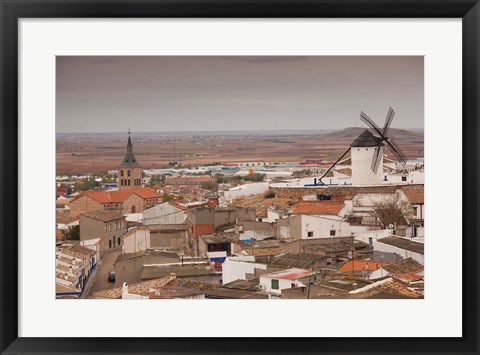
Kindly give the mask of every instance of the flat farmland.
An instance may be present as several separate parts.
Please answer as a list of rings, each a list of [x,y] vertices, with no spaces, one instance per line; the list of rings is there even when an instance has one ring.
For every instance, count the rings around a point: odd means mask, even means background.
[[[136,157],[145,169],[166,167],[172,160],[181,161],[184,166],[216,163],[232,163],[256,161],[276,162],[314,160],[334,161],[341,155],[364,129],[355,127],[332,132],[313,132],[295,131],[273,132],[223,132],[181,133],[132,132],[132,140]],[[58,133],[56,140],[56,155],[57,173],[79,173],[104,171],[116,169],[122,160],[126,150],[127,133]],[[391,129],[390,134],[409,159],[424,157],[424,139],[423,132]],[[385,150],[387,157],[394,157],[389,151]]]

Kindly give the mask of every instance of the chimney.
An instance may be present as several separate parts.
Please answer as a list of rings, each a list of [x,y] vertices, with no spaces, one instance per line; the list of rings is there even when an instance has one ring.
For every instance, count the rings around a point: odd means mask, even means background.
[[[128,285],[125,281],[122,286],[122,293],[124,294],[128,294]]]

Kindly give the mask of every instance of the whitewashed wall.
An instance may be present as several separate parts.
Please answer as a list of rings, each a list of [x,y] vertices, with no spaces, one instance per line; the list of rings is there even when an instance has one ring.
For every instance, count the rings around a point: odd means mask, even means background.
[[[222,280],[223,284],[225,284],[239,279],[246,280],[246,274],[253,274],[256,269],[266,270],[267,266],[265,264],[261,264],[255,263],[255,256],[250,256],[248,257],[227,257],[222,266]]]
[[[301,215],[301,230],[299,231],[302,239],[330,238],[330,230],[334,229],[336,233],[335,237],[345,237],[350,236],[350,225],[348,222],[333,218],[330,216],[319,216]],[[309,230],[313,232],[313,237],[308,238],[308,234]]]
[[[127,253],[132,253],[142,251],[150,248],[150,232],[148,228],[137,228],[129,231],[125,236],[123,242],[122,252]]]
[[[376,174],[371,170],[371,165],[373,156],[375,149],[374,147],[352,147],[351,151],[352,171],[352,176],[351,181],[353,185],[373,185],[382,183],[383,173],[383,156],[380,157],[380,161],[378,170]]]
[[[173,206],[168,203],[164,203],[143,211],[144,224],[148,225],[155,224],[182,224],[186,219],[186,213],[183,211]]]

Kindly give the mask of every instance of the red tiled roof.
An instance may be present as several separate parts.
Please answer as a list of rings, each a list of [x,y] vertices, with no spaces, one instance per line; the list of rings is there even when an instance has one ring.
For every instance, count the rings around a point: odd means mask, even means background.
[[[422,189],[403,188],[402,190],[405,195],[410,202],[410,203],[415,204],[424,204],[424,190]]]
[[[383,262],[384,263],[378,262],[367,261],[361,260],[351,260],[346,263],[341,267],[337,271],[344,272],[350,272],[354,270],[356,271],[367,270],[367,265],[369,271],[374,271],[384,266],[389,265],[389,263]]]
[[[398,279],[408,281],[416,281],[423,280],[424,278],[424,277],[420,275],[416,275],[415,273],[405,273],[403,274],[390,274],[389,277],[397,278]]]
[[[74,200],[76,200],[86,195],[87,196],[102,204],[115,202],[119,203],[124,201],[133,194],[135,194],[144,199],[155,198],[161,198],[162,196],[150,188],[139,188],[137,189],[122,190],[112,191],[96,191],[90,190],[81,192]]]
[[[141,188],[133,190],[135,193],[144,199],[157,198],[161,198],[162,196],[152,189],[150,188]]]
[[[62,232],[58,231],[56,233],[56,240],[63,240],[64,236]]]
[[[300,201],[292,213],[298,214],[321,215],[336,215],[340,212],[344,205],[343,200],[324,200],[320,201]]]

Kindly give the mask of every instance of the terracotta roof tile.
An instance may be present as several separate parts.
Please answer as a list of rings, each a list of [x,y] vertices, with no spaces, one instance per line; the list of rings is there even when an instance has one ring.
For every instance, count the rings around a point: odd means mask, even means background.
[[[415,204],[424,204],[424,189],[422,188],[402,188],[402,190],[405,195],[410,202],[410,203]]]
[[[162,196],[150,188],[139,188],[137,189],[122,190],[110,191],[98,191],[90,190],[81,192],[74,200],[76,200],[86,195],[87,196],[102,204],[107,203],[119,203],[124,201],[133,194],[135,194],[144,199],[157,198],[161,198]]]
[[[385,263],[360,260],[353,260],[349,261],[343,265],[337,270],[340,272],[352,272],[353,270],[357,271],[366,270],[368,265],[368,267],[369,271],[374,271],[380,268],[380,267],[389,265],[389,263]]]
[[[423,269],[423,266],[412,258],[409,258],[402,260],[384,267],[385,270],[392,274],[408,274],[417,272]]]
[[[114,220],[121,219],[125,218],[123,214],[121,212],[114,210],[105,210],[107,211],[99,210],[94,210],[96,211],[91,211],[82,213],[81,216],[89,217],[90,218],[101,221],[105,221],[103,222]]]
[[[292,213],[298,214],[319,215],[338,215],[344,206],[343,200],[323,200],[321,201],[300,201]]]
[[[57,283],[56,284],[56,293],[80,293],[83,292],[79,289]]]
[[[69,212],[63,212],[57,211],[56,216],[56,223],[59,224],[68,224],[74,221],[80,219],[77,217],[71,216],[70,217]]]
[[[128,291],[130,294],[147,295],[151,292],[160,289],[176,278],[176,274],[172,274],[165,277],[142,282],[128,285]],[[121,298],[123,291],[123,287],[116,287],[116,288],[100,291],[95,292],[92,294],[92,298],[107,298],[112,299]]]

